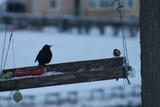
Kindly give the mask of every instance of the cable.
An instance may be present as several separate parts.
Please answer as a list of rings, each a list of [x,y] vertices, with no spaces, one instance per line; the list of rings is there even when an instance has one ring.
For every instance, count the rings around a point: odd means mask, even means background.
[[[125,36],[126,38],[125,34],[123,26],[122,28],[123,22],[121,10],[121,8],[125,7],[122,5],[121,4],[120,0],[114,0],[111,5],[112,5],[116,2],[118,2],[118,5],[117,10],[120,16],[120,20],[122,29],[122,39],[123,47],[124,57],[126,57],[126,62],[128,66],[129,64],[129,60],[127,46],[126,40]]]
[[[2,55],[1,62],[1,69],[2,69],[4,57],[4,55],[6,44],[6,40],[8,28],[8,23],[6,23],[5,32],[4,37],[5,35],[3,43]],[[9,16],[9,12],[7,10],[7,16]],[[10,0],[9,1],[10,3]],[[7,8],[8,8],[8,7],[7,6]]]
[[[1,65],[1,70],[3,65],[3,61],[5,49],[6,44],[5,46],[6,42],[6,38],[7,34],[8,24],[6,24],[5,33],[5,35],[3,43],[3,48],[2,52]]]
[[[13,60],[14,68],[16,64],[15,57],[14,44],[14,40],[12,36],[12,48]]]
[[[119,7],[117,9],[118,13],[119,12],[121,24],[122,30],[122,36],[123,48],[124,56],[126,57],[126,61],[129,66],[129,60],[127,47],[126,38],[125,39],[126,36],[124,30],[123,26],[122,28],[123,22],[121,8],[125,7],[123,5],[122,7],[120,0],[118,0],[118,3]]]
[[[4,58],[4,53],[5,49],[6,39],[8,29],[6,28],[8,28],[8,24],[6,24],[5,35],[3,49],[2,54],[1,67],[3,70],[5,67],[7,59],[10,46],[10,45],[12,41],[13,55],[13,59],[14,63],[13,61],[14,65],[15,68],[15,59],[14,48],[13,44],[14,46],[13,39],[13,33],[14,27],[13,20],[12,23],[11,28],[12,26],[11,31],[11,32],[8,45],[6,54],[5,59]],[[14,15],[15,5],[15,0],[14,0],[13,4],[14,2],[13,7],[13,9],[12,14],[13,12],[12,16],[12,20],[14,19]],[[9,3],[11,3],[11,0],[9,0]],[[8,14],[7,15],[9,16],[9,12],[7,12]],[[3,64],[3,59],[4,59],[4,63]]]
[[[126,38],[125,34],[123,26],[122,28],[123,22],[121,9],[125,6],[121,5],[121,4],[120,0],[115,0],[112,2],[112,6],[115,2],[118,2],[118,5],[117,10],[119,14],[120,18],[122,33],[122,39],[123,47],[124,57],[126,58],[126,62],[125,66],[126,70],[128,70],[129,62],[128,52],[127,47],[126,39],[125,36]],[[126,80],[128,84],[131,84],[128,78],[128,76],[127,76],[123,83],[124,83],[124,89],[125,91]]]
[[[15,57],[14,44],[13,34],[14,28],[14,23],[12,21],[12,27],[11,31],[12,39],[12,48],[13,60],[14,68],[15,66]],[[12,18],[13,19],[14,19],[15,7],[15,0],[14,1],[13,9],[12,13],[13,11]]]
[[[5,66],[7,59],[8,55],[11,42],[12,36],[12,35],[11,33],[9,40],[9,44],[8,45],[6,54],[4,62],[3,68],[4,70]]]
[[[126,36],[124,30],[123,26],[122,28],[123,21],[122,17],[121,8],[125,7],[123,5],[122,7],[120,0],[118,0],[118,3],[119,7],[117,9],[119,13],[120,17],[121,24],[122,30],[122,39],[123,45],[124,57],[126,57],[126,62],[127,64],[125,66],[127,70],[129,68],[127,68],[129,64],[129,60],[127,47],[126,38],[125,39]],[[128,75],[125,80],[126,81],[127,81],[128,84],[131,84],[128,78]],[[124,88],[125,90],[125,86],[126,82],[125,81],[124,83]]]

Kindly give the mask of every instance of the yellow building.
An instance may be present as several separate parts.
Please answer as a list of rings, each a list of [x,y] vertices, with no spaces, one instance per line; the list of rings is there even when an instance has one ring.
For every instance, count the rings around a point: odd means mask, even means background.
[[[118,17],[117,10],[118,6],[119,8],[118,1],[114,3],[112,3],[116,0],[25,0],[28,12],[31,13],[45,14],[60,15],[72,15],[85,16],[103,18],[110,17],[110,18],[114,17]],[[139,17],[139,0],[120,0],[121,4],[122,5],[124,6],[123,11],[123,15],[124,17],[128,17],[132,16],[133,17]]]

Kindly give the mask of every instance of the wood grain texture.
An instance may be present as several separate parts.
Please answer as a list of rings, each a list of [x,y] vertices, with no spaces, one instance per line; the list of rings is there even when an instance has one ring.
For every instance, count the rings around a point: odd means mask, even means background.
[[[40,76],[36,76],[24,78],[14,79],[5,80],[0,81],[0,91],[8,91],[18,89],[24,89],[40,87],[49,86],[61,85],[65,84],[69,84],[85,82],[97,81],[111,79],[124,78],[126,77],[128,72],[125,70],[124,63],[125,65],[124,61],[125,61],[123,57],[119,57],[121,58],[115,58],[103,59],[84,61],[74,62],[57,64],[53,64],[45,66],[41,66],[29,67],[26,68],[30,68],[39,69],[45,67],[47,68],[47,71],[62,72],[65,74],[54,75]],[[14,72],[17,68],[15,69],[9,69],[3,71],[5,72],[10,71]]]

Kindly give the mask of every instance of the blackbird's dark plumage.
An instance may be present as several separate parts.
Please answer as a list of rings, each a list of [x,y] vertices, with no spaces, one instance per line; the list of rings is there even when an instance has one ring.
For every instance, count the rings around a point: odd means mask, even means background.
[[[52,53],[50,49],[50,47],[53,45],[47,45],[43,46],[43,47],[39,52],[35,60],[35,62],[37,61],[40,63],[37,65],[44,65],[50,62],[52,58]]]
[[[114,57],[119,57],[121,54],[120,50],[116,49],[114,49],[113,53]]]

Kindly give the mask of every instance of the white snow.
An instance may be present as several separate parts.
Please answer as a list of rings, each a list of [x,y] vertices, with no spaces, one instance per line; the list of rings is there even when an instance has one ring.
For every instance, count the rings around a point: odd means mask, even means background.
[[[120,32],[118,37],[114,37],[112,33],[112,29],[110,27],[106,27],[106,31],[105,29],[106,34],[102,36],[103,35],[100,35],[97,29],[93,29],[90,34],[78,34],[76,30],[75,29],[70,33],[60,33],[54,28],[46,28],[42,31],[26,31],[28,30],[20,31],[14,31],[13,36],[14,43],[15,63],[15,67],[14,64],[12,47],[11,45],[5,68],[23,67],[28,66],[33,66],[38,64],[34,62],[35,58],[40,49],[44,46],[42,45],[48,44],[53,45],[51,49],[53,53],[53,55],[52,59],[50,63],[53,64],[57,63],[77,61],[84,60],[89,60],[105,58],[109,58],[113,57],[112,53],[115,48],[120,49],[123,57],[123,51],[122,40],[121,36],[121,32]],[[125,80],[121,79],[117,81],[115,80],[108,80],[93,82],[82,83],[67,85],[63,85],[50,87],[40,88],[21,90],[22,94],[25,95],[37,95],[40,93],[55,92],[59,92],[75,90],[79,91],[82,90],[95,88],[106,87],[120,86],[124,86],[124,81]],[[140,53],[139,34],[137,34],[137,37],[133,38],[129,37],[127,32],[126,30],[126,35],[127,35],[126,39],[129,58],[130,64],[135,70],[136,72],[136,77],[132,78],[129,78],[131,82],[131,85],[126,85],[126,90],[128,89],[127,88],[132,86],[135,84],[141,84],[140,67]],[[2,53],[4,36],[5,32],[4,31],[0,31],[0,59],[2,55]],[[0,94],[2,96],[7,96],[9,92],[3,92],[1,93]],[[8,30],[7,35],[7,42],[8,44],[10,32]]]

